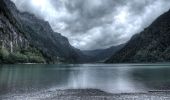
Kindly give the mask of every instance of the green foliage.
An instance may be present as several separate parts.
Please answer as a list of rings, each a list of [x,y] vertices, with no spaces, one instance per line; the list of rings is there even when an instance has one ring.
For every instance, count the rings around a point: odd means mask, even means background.
[[[28,48],[30,49],[24,50],[21,52],[28,57],[28,62],[35,63],[33,62],[40,63],[44,63],[45,61],[42,55],[38,50],[33,48]]]
[[[29,62],[35,63],[33,62],[40,63],[44,63],[45,62],[44,58],[43,58],[39,56],[28,56],[29,58]]]
[[[30,48],[26,50],[23,50],[19,52],[9,53],[7,49],[3,48],[5,49],[0,49],[0,63],[45,63],[44,57],[42,55],[38,50]]]
[[[8,50],[4,49],[6,48],[1,48],[0,51],[0,57],[7,57],[9,54]]]
[[[9,56],[8,62],[9,61],[11,63],[16,63],[14,62],[21,63],[27,63],[28,61],[28,57],[27,56],[22,54],[18,52],[16,53],[11,53]]]
[[[0,48],[0,62],[4,62],[7,61],[9,54],[8,50],[4,48]]]

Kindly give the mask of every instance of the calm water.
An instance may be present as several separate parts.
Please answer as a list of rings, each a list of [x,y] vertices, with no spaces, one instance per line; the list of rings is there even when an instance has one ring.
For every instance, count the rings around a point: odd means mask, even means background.
[[[67,89],[84,89],[88,88],[99,89],[109,92],[116,93],[139,92],[145,92],[149,90],[166,90],[170,89],[170,64],[146,64],[138,64],[134,65],[126,64],[111,65],[93,64],[81,64],[79,65],[0,65],[0,95],[12,94],[23,93],[27,93],[46,90]]]

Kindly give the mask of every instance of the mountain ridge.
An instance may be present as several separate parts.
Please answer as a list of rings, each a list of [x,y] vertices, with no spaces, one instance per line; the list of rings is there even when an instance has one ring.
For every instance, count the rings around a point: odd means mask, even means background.
[[[106,61],[106,63],[138,63],[163,62],[170,62],[170,10],[165,13],[157,18],[151,25],[139,34],[136,35],[132,37],[130,41],[126,44],[124,48],[123,48]]]
[[[13,3],[9,0],[1,0],[0,2],[0,6],[1,20],[0,18],[1,24],[1,28],[0,32],[1,38],[0,36],[1,44],[0,42],[1,52],[1,62],[4,63],[9,63],[7,62],[3,62],[2,58],[6,58],[3,56],[9,56],[9,54],[14,54],[16,57],[15,53],[18,53],[18,55],[23,56],[28,58],[29,57],[25,53],[25,51],[27,51],[26,53],[34,53],[35,55],[34,51],[38,52],[40,56],[41,59],[43,59],[42,63],[46,62],[49,63],[67,62],[72,63],[78,62],[80,53],[77,52],[76,48],[72,47],[69,42],[67,38],[63,36],[59,33],[54,32],[50,26],[48,22],[44,21],[29,13],[25,12],[19,12],[14,3]],[[25,44],[21,46],[22,43],[27,43],[27,45]],[[30,61],[24,61],[24,63],[28,62]]]
[[[104,49],[89,50],[86,50],[82,51],[83,54],[89,57],[87,59],[86,57],[86,62],[97,62],[95,63],[99,62],[100,62],[100,63],[105,61],[107,59],[111,57],[111,55],[115,53],[125,46],[125,44],[119,44],[121,45],[114,46]]]

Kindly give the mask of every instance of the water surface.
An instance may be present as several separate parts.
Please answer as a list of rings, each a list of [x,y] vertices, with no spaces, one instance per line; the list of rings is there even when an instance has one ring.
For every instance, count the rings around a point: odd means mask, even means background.
[[[28,93],[46,90],[67,89],[100,89],[107,92],[116,93],[142,92],[146,92],[150,90],[169,90],[170,88],[170,64],[107,64],[79,64],[75,65],[69,64],[63,65],[65,64],[61,65],[0,65],[0,95],[23,93]]]

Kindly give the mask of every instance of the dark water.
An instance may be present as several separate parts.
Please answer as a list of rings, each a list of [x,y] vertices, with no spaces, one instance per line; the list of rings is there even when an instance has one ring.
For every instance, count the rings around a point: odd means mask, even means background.
[[[105,91],[114,93],[145,92],[151,90],[166,90],[170,89],[170,64],[119,64],[115,65],[93,64],[81,64],[79,65],[0,65],[0,95],[12,94],[23,93],[27,93],[45,90],[66,89],[88,89],[86,88],[100,89]]]

